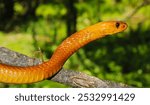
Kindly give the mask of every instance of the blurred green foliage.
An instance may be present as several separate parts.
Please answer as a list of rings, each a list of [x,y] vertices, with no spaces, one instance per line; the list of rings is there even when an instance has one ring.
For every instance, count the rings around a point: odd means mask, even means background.
[[[9,8],[10,10],[6,10],[4,2],[0,2],[0,45],[30,56],[34,56],[34,52],[36,52],[39,48],[42,50],[44,58],[49,59],[53,52],[62,41],[67,37],[68,25],[67,21],[70,19],[70,21],[76,21],[71,25],[75,25],[76,30],[80,30],[87,26],[91,25],[99,21],[116,20],[123,20],[127,22],[129,27],[126,31],[115,36],[110,36],[100,40],[91,43],[81,49],[76,53],[68,59],[64,66],[66,68],[84,72],[102,79],[109,80],[126,83],[126,84],[137,87],[150,87],[150,26],[150,2],[147,0],[75,0],[53,0],[49,1],[35,0],[32,1],[28,0],[18,1],[20,0],[15,0],[14,3],[13,8]],[[0,84],[0,87],[69,87],[54,82],[50,82],[45,80],[41,82],[27,85],[18,85]],[[10,12],[11,9],[13,9],[13,13],[6,14],[5,12]],[[71,12],[67,12],[72,9],[76,11]]]

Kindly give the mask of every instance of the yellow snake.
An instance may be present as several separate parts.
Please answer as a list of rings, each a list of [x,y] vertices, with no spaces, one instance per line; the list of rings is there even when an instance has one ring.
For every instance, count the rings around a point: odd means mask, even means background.
[[[91,26],[88,27],[80,31],[73,34],[69,37],[64,40],[58,47],[53,54],[51,58],[47,61],[35,66],[25,67],[9,66],[11,65],[0,64],[0,82],[7,83],[17,83],[15,84],[30,83],[37,82],[48,78],[52,76],[58,72],[63,66],[67,59],[75,52],[80,48],[87,44],[88,43],[97,39],[105,36],[110,35],[124,31],[127,27],[127,24],[123,22],[119,21],[108,21],[104,22],[100,22]]]

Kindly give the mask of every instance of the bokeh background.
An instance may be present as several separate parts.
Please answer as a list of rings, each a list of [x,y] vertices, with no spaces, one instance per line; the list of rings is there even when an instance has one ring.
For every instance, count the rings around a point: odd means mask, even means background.
[[[114,36],[110,36],[93,42],[81,49],[76,53],[68,59],[64,66],[64,68],[80,71],[97,77],[102,79],[125,83],[126,84],[137,87],[150,87],[150,0],[0,0],[0,46],[2,46],[18,52],[22,53],[31,57],[35,57],[46,60],[50,58],[52,54],[57,47],[65,38],[69,36],[73,33],[100,21],[115,20],[122,20],[128,23],[128,29],[124,32]],[[21,85],[7,84],[0,83],[0,87],[69,87],[62,84],[51,82],[46,80],[41,82],[26,85],[26,84]]]

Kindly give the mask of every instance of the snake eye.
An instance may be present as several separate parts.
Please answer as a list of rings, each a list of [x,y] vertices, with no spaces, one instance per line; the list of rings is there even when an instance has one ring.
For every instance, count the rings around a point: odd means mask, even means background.
[[[116,28],[117,28],[121,25],[120,24],[119,22],[116,22],[115,26],[116,24]]]

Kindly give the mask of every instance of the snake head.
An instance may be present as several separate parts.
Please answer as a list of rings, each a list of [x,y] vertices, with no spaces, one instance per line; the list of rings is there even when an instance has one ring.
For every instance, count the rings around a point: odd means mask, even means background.
[[[100,25],[100,32],[104,32],[102,33],[106,35],[111,35],[115,33],[118,33],[123,31],[128,27],[126,23],[121,21],[108,21],[106,22],[102,22],[98,25]]]

